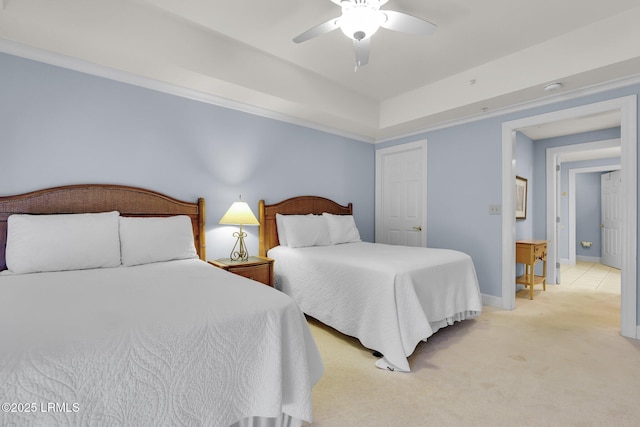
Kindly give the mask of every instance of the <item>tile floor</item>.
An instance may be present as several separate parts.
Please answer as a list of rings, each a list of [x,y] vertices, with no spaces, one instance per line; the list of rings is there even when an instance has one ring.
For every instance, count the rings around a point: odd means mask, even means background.
[[[565,265],[561,265],[560,278],[560,285],[567,290],[588,291],[603,292],[620,294],[621,279],[620,270],[597,263],[579,261],[574,266]]]

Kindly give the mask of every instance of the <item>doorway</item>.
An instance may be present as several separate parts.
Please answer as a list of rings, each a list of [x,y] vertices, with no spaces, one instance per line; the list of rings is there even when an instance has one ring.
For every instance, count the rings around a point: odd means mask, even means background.
[[[608,113],[619,113],[621,122],[621,156],[622,178],[621,186],[625,199],[623,203],[622,244],[621,301],[621,334],[626,337],[638,338],[637,315],[637,266],[636,262],[637,220],[637,96],[629,96],[507,122],[503,123],[502,136],[502,205],[503,209],[502,224],[502,308],[515,309],[515,194],[514,146],[517,130],[521,128]],[[549,253],[554,253],[558,238],[548,233],[547,238],[550,242]],[[557,212],[556,200],[553,206],[547,208]],[[559,262],[554,256],[554,268]],[[548,182],[547,186],[557,184]]]
[[[554,250],[548,257],[548,263],[557,267],[548,269],[547,283],[560,283],[560,236],[559,227],[564,221],[560,206],[561,193],[560,186],[560,175],[561,165],[566,162],[585,160],[594,160],[604,158],[621,157],[621,143],[620,138],[546,148],[546,203],[548,208],[546,211],[547,239],[554,242],[553,246]],[[574,182],[575,174],[569,172],[569,195],[568,224],[569,234],[569,262],[575,265],[575,191]],[[561,217],[562,222],[556,221],[557,217]]]
[[[620,170],[620,164],[606,165],[583,168],[575,168],[569,170],[569,193],[568,216],[568,254],[567,265],[575,265],[577,261],[577,248],[576,244],[577,240],[576,235],[577,235],[576,202],[576,179],[579,174],[587,173],[602,173],[614,170]],[[615,267],[619,269],[621,268],[621,255],[620,257],[620,263]]]

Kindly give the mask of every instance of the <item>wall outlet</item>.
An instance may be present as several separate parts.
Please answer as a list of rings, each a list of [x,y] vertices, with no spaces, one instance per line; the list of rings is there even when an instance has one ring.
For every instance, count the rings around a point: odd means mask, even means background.
[[[501,205],[489,205],[489,215],[501,215]]]

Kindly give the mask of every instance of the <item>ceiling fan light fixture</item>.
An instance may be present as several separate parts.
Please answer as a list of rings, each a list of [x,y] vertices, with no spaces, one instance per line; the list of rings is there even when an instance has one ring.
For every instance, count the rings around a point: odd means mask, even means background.
[[[360,41],[369,38],[378,30],[385,19],[385,15],[374,6],[366,2],[353,6],[343,7],[343,11],[338,23],[343,33],[351,39]]]
[[[401,12],[390,10],[380,10],[381,6],[385,4],[390,0],[330,0],[341,7],[342,13],[340,17],[334,18],[313,27],[293,38],[293,42],[301,43],[318,36],[339,29],[352,40],[355,54],[356,69],[368,64],[370,51],[371,38],[380,27],[394,31],[424,35],[432,34],[436,29],[436,25],[424,20]]]

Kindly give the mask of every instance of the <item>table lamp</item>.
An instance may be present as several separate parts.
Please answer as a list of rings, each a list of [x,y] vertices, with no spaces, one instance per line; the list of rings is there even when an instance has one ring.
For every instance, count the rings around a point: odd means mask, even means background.
[[[239,232],[234,232],[233,236],[237,238],[234,246],[230,254],[230,259],[233,261],[247,261],[249,257],[247,249],[244,240],[247,235],[242,229],[243,225],[258,225],[260,224],[246,202],[242,201],[240,196],[238,201],[233,203],[231,206],[223,216],[218,224],[239,225]]]

